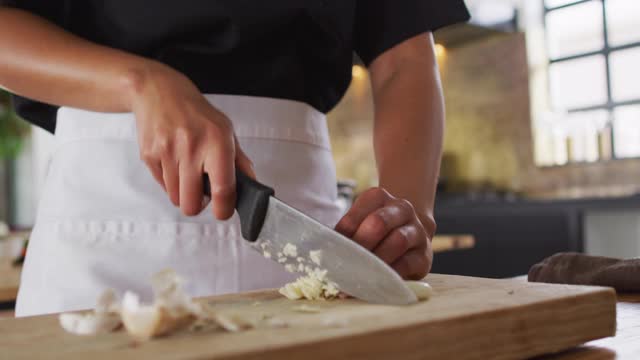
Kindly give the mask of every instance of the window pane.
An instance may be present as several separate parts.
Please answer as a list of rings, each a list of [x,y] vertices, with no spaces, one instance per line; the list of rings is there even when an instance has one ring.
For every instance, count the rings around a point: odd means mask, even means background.
[[[598,160],[599,156],[599,148],[598,137],[599,131],[603,128],[607,121],[608,113],[606,110],[596,110],[594,111],[579,112],[568,114],[565,120],[566,130],[568,143],[567,144],[567,151],[569,152],[567,156],[569,162],[593,162]]]
[[[607,99],[606,86],[606,68],[604,56],[598,55],[594,55],[589,57],[555,63],[551,64],[549,70],[551,97],[553,105],[556,110],[561,110],[598,105],[606,103]]]
[[[549,55],[552,59],[587,52],[599,50],[604,47],[603,17],[601,1],[591,1],[585,3],[553,11],[548,14],[546,18],[547,30],[547,36]]]
[[[629,157],[635,157],[640,156],[640,106],[634,105],[636,106],[626,106],[617,108],[614,112],[614,129],[614,149],[616,156],[620,158]]]
[[[640,1],[636,0],[606,0],[607,20],[607,26],[610,45],[615,46],[640,41]]]
[[[577,2],[579,0],[545,0],[544,2],[547,8],[552,8],[568,4]]]
[[[612,96],[615,101],[620,101],[640,99],[640,71],[637,69],[640,64],[640,46],[626,50],[618,51],[611,53],[610,58],[612,89]]]

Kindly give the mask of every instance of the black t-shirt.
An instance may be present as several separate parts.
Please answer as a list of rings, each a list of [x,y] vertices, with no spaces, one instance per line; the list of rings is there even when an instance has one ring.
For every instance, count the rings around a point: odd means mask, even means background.
[[[384,51],[415,35],[457,22],[466,21],[469,16],[463,0],[186,0],[179,1],[160,0],[8,0],[11,5],[44,17],[67,30],[91,41],[161,61],[183,73],[195,83],[201,92],[271,97],[302,101],[325,113],[337,104],[349,85],[354,51],[368,65]],[[14,102],[17,112],[26,119],[52,132],[55,127],[55,107],[16,96]]]

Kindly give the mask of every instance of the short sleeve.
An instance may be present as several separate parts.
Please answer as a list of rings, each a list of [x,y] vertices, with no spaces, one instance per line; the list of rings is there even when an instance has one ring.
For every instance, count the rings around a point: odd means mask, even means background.
[[[456,23],[467,21],[470,17],[463,0],[358,0],[356,5],[354,35],[354,50],[367,65],[384,52],[405,40],[424,32],[434,31],[442,27]]]

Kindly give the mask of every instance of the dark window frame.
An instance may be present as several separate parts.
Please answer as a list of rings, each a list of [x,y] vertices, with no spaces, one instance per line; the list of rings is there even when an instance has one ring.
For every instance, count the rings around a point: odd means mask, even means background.
[[[612,94],[610,56],[612,52],[634,48],[640,48],[640,41],[628,43],[612,47],[609,43],[607,26],[608,22],[606,3],[609,0],[580,0],[554,7],[547,7],[544,0],[542,0],[542,5],[544,9],[543,19],[545,30],[545,43],[548,47],[547,18],[548,14],[556,10],[570,8],[582,4],[595,1],[601,3],[603,20],[603,46],[600,50],[579,53],[568,56],[553,58],[549,57],[548,65],[587,57],[597,55],[603,55],[605,60],[606,84],[606,90],[607,96],[606,103],[567,109],[567,113],[573,113],[586,112],[596,110],[606,110],[608,113],[608,123],[611,129],[610,153],[613,159],[628,159],[629,157],[618,158],[615,151],[615,140],[613,128],[613,123],[614,110],[619,107],[634,105],[640,105],[640,98],[623,101],[614,101]],[[548,80],[548,84],[550,84],[549,72],[547,72]]]

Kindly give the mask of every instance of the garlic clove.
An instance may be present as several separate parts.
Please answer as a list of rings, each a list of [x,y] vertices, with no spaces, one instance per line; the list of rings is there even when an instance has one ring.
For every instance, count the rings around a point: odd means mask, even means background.
[[[413,291],[416,296],[420,301],[427,300],[431,297],[433,293],[433,289],[428,283],[420,281],[405,281],[406,285]]]
[[[110,332],[118,328],[121,324],[120,317],[116,314],[102,314],[88,313],[84,314],[78,313],[64,313],[59,316],[59,323],[65,331],[77,335],[94,335],[102,333]]]
[[[101,294],[98,300],[94,311],[87,313],[64,313],[59,315],[59,321],[64,330],[70,333],[78,335],[95,335],[101,333],[110,332],[120,327],[121,323],[119,312],[119,308],[117,304],[117,298],[113,290],[110,289]]]
[[[122,320],[127,331],[132,336],[139,339],[146,340],[155,337],[162,336],[189,326],[198,318],[192,313],[184,311],[177,311],[174,309],[169,309],[164,306],[159,304],[149,305],[144,305],[140,304],[138,295],[127,291],[124,296],[121,309]]]

